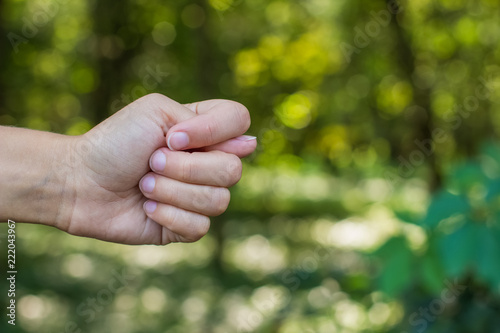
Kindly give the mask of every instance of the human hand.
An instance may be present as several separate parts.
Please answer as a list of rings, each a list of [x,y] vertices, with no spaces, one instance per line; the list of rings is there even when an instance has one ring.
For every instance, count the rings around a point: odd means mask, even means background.
[[[228,188],[238,182],[241,176],[241,162],[239,158],[250,154],[257,147],[254,137],[240,136],[248,129],[250,122],[249,114],[245,107],[235,102],[220,100],[207,101],[184,106],[162,95],[152,94],[135,101],[85,134],[68,142],[72,168],[68,171],[66,183],[71,187],[65,192],[71,207],[67,216],[56,226],[72,234],[127,244],[167,244],[171,242],[189,242],[197,240],[207,233],[210,223],[208,216],[219,215],[226,210],[230,197]],[[165,147],[167,141],[175,151]]]

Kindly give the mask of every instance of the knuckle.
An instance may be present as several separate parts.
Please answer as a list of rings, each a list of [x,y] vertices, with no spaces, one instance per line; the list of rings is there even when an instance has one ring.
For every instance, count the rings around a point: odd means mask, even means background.
[[[159,125],[165,124],[169,124],[169,126],[173,126],[172,118],[169,112],[165,112],[172,104],[172,100],[166,96],[159,93],[150,93],[140,98],[130,105],[135,105],[134,109],[142,115],[145,115],[156,122]]]
[[[165,203],[170,204],[174,203],[177,201],[178,193],[178,188],[174,186],[175,187],[170,186],[173,185],[168,183],[163,182],[162,184],[161,182],[158,190],[158,194],[156,196],[159,200]]]
[[[212,201],[213,195],[212,189],[208,187],[204,187],[199,190],[193,195],[193,203],[195,208],[199,211],[205,211],[209,210],[212,205]]]
[[[197,217],[197,221],[194,222],[195,226],[190,234],[187,238],[188,243],[189,242],[193,242],[197,241],[207,234],[210,228],[210,220],[208,217],[204,216],[201,216]]]
[[[193,179],[194,175],[194,169],[192,160],[191,155],[186,155],[185,159],[182,161],[181,172],[181,176],[183,180],[189,180]]]
[[[150,93],[136,100],[134,103],[137,103],[139,107],[138,110],[142,109],[144,107],[148,107],[152,106],[156,107],[162,105],[166,102],[168,98],[165,96],[161,94],[157,93]]]
[[[231,186],[235,185],[241,178],[242,174],[242,163],[240,159],[236,156],[234,155],[230,155],[230,161],[226,164],[227,182],[228,185]]]
[[[239,125],[240,123],[242,133],[247,131],[251,124],[251,120],[249,111],[248,110],[243,104],[236,102],[234,102],[233,108],[237,118],[238,122]]]
[[[212,202],[213,212],[215,216],[221,215],[223,213],[227,210],[230,200],[230,193],[228,189],[226,188],[215,188],[212,198]]]
[[[211,143],[215,143],[216,133],[220,131],[217,130],[217,124],[213,121],[208,121],[205,125],[205,129],[204,133],[206,133],[207,137],[207,142]]]
[[[144,99],[152,102],[159,103],[165,102],[167,99],[167,97],[159,93],[151,93],[146,95],[142,98]]]

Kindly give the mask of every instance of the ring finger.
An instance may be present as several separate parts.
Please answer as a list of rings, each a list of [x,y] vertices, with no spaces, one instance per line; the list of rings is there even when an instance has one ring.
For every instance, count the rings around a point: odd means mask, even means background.
[[[182,182],[155,174],[151,172],[146,175],[140,182],[140,188],[143,194],[148,198],[159,202],[204,215],[209,216],[216,216],[221,214],[227,209],[230,199],[230,193],[228,189],[223,187],[208,186],[191,184]]]

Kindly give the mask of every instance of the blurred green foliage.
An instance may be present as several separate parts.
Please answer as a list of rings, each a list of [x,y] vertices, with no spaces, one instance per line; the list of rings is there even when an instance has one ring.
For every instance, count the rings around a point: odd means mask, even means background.
[[[500,227],[499,223],[500,151],[494,140],[500,132],[500,4],[493,0],[382,1],[356,0],[278,0],[114,1],[0,0],[0,124],[79,135],[138,97],[154,91],[185,103],[210,98],[225,98],[240,101],[250,109],[253,122],[250,132],[259,138],[258,151],[246,160],[243,180],[232,190],[233,200],[227,213],[213,221],[212,231],[197,244],[131,247],[74,237],[36,225],[18,225],[18,332],[321,332],[500,332]],[[1,332],[15,332],[3,318],[0,324]],[[2,247],[6,229],[2,226]]]

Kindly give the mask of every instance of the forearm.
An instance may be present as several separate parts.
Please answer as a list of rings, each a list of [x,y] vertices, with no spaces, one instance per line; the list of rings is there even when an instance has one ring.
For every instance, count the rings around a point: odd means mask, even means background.
[[[20,222],[38,223],[55,226],[64,230],[71,217],[71,200],[74,195],[72,189],[68,187],[70,174],[67,168],[63,167],[65,154],[72,138],[67,136],[51,133],[18,128],[0,126],[0,221],[4,222],[10,219]]]

